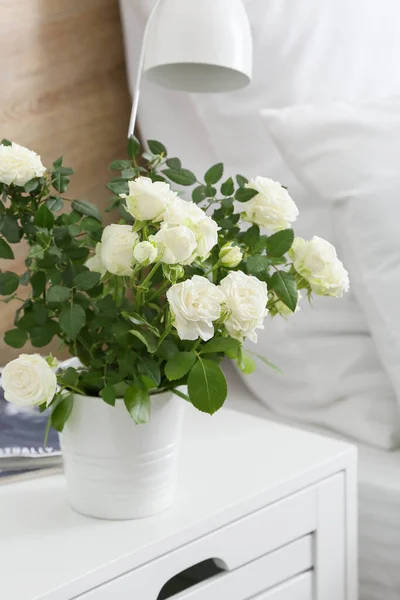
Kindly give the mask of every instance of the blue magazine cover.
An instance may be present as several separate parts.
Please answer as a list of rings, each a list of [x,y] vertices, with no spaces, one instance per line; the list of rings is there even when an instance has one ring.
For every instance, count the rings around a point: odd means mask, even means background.
[[[7,402],[4,398],[3,391],[0,387],[0,477],[7,475],[11,472],[21,472],[41,468],[53,467],[61,464],[61,455],[58,435],[55,430],[50,429],[47,444],[43,447],[44,436],[48,415],[44,413],[40,414],[38,410],[30,408],[21,408]]]

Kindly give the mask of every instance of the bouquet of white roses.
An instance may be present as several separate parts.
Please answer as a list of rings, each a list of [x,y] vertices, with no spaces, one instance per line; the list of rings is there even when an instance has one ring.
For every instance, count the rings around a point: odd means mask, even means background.
[[[295,237],[292,227],[299,213],[296,206],[283,185],[261,176],[249,181],[241,175],[225,178],[223,164],[212,165],[201,181],[176,158],[168,158],[167,150],[160,142],[148,141],[148,151],[141,153],[138,140],[131,138],[128,145],[129,160],[116,160],[109,168],[120,173],[108,186],[114,195],[109,210],[119,209],[119,223],[105,226],[98,208],[86,201],[66,199],[65,192],[73,169],[63,166],[61,157],[47,170],[36,153],[4,140],[0,146],[0,258],[13,259],[12,245],[25,238],[29,246],[25,273],[20,277],[12,271],[0,272],[0,293],[6,301],[17,300],[17,287],[30,284],[32,294],[17,307],[14,328],[5,333],[5,343],[20,349],[28,340],[39,349],[57,336],[81,362],[81,367],[57,370],[53,357],[45,359],[38,354],[21,356],[4,367],[3,384],[7,401],[50,409],[52,426],[61,431],[72,410],[73,393],[98,396],[111,406],[121,397],[135,423],[144,423],[150,418],[151,396],[172,390],[200,410],[212,414],[222,406],[227,396],[227,384],[219,363],[227,355],[246,373],[254,369],[253,353],[242,349],[245,339],[257,342],[257,330],[263,329],[266,315],[287,317],[296,311],[303,290],[309,297],[313,294],[340,297],[349,287],[348,275],[331,244],[315,236],[310,242]],[[182,198],[169,184],[192,188],[191,201]],[[70,211],[60,212],[67,203]]]

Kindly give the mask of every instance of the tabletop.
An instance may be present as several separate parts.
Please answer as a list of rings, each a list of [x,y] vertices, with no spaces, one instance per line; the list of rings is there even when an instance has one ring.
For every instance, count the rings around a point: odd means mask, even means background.
[[[64,479],[62,475],[16,483],[0,487],[0,576],[2,595],[9,600],[60,599],[55,589],[67,586],[70,598],[93,586],[136,567],[314,483],[345,468],[354,455],[353,447],[343,442],[233,411],[224,409],[212,417],[199,413],[188,406],[186,410],[180,458],[177,498],[173,507],[161,515],[136,521],[108,522],[81,516],[70,509],[64,497]]]

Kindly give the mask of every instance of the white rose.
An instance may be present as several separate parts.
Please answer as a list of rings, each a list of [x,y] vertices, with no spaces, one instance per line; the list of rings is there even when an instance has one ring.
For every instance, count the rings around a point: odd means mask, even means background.
[[[195,259],[194,252],[197,246],[196,238],[194,234],[188,227],[184,226],[168,227],[164,225],[156,235],[151,238],[159,245],[161,253],[160,262],[167,264],[190,264]]]
[[[130,276],[132,273],[132,268],[134,261],[133,250],[139,239],[137,233],[133,232],[130,225],[113,224],[106,227],[103,232],[102,236],[100,253],[101,261],[107,271],[115,275],[124,276]]]
[[[155,244],[148,241],[144,241],[139,243],[135,246],[133,254],[134,254],[134,259],[139,263],[146,265],[146,266],[152,263],[154,263],[157,258],[158,254],[157,248]]]
[[[187,280],[183,282],[175,284],[168,290],[167,297],[170,307],[173,319],[173,323],[181,340],[195,340],[199,337],[206,342],[214,336],[214,328],[213,323],[221,317],[221,306],[225,300],[224,295],[217,286],[213,284],[205,277],[194,275],[191,280]]]
[[[210,217],[200,208],[196,204],[177,198],[174,203],[170,204],[165,212],[164,219],[164,223],[169,226],[178,226],[182,225],[186,226],[192,230],[196,237],[197,246],[195,251],[196,257],[205,258],[218,242],[218,232],[219,228],[216,222]]]
[[[133,181],[129,181],[129,194],[120,194],[121,197],[126,198],[127,210],[134,218],[140,221],[148,221],[158,222],[162,220],[166,209],[171,203],[175,201],[177,194],[173,192],[168,184],[164,182],[153,182],[149,177],[139,177]]]
[[[44,403],[49,404],[52,400],[56,391],[57,381],[54,371],[44,358],[37,354],[30,355],[22,354],[18,358],[7,364],[2,373],[2,384],[6,400],[19,406],[32,406]]]
[[[234,268],[239,265],[243,258],[243,254],[238,246],[233,246],[232,243],[226,243],[221,249],[219,255],[219,259],[221,264],[229,268]]]
[[[310,242],[298,237],[296,237],[288,256],[293,260],[294,268],[302,277],[308,281],[313,292],[318,295],[327,296],[340,297],[349,290],[349,278],[348,273],[337,256],[335,247],[327,241],[315,235]]]
[[[295,222],[299,214],[298,208],[286,190],[280,183],[268,178],[258,176],[247,184],[246,187],[260,192],[247,202],[242,204],[241,209],[243,220],[263,227],[272,232],[276,232],[285,229],[290,228],[292,223]]]
[[[86,261],[85,265],[90,271],[100,273],[102,277],[106,274],[107,270],[102,262],[101,257],[101,248],[102,246],[100,242],[96,244],[95,254]]]
[[[8,185],[13,184],[22,187],[29,181],[36,177],[40,177],[45,173],[46,169],[42,164],[40,156],[34,152],[13,142],[12,145],[0,145],[0,182]]]
[[[263,329],[263,321],[268,312],[266,307],[268,299],[267,285],[255,277],[244,274],[242,271],[232,271],[220,282],[220,288],[226,299],[227,308],[229,312],[225,325],[230,336],[241,341],[245,338],[249,338],[253,342],[257,342],[257,335],[254,329]]]
[[[277,312],[279,314],[286,319],[293,315],[294,314],[300,311],[300,307],[299,303],[302,298],[302,296],[301,291],[298,291],[298,298],[296,308],[294,312],[292,312],[290,308],[285,305],[276,295],[277,294],[273,293],[273,297],[275,301],[274,306],[274,308]]]

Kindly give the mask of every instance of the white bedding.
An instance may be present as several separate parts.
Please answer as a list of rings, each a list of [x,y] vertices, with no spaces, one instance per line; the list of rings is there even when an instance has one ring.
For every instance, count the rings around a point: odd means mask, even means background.
[[[400,596],[400,451],[390,452],[375,449],[358,444],[359,452],[359,528],[360,600],[399,600]],[[283,420],[258,401],[246,387],[236,372],[229,365],[226,369],[230,384],[230,392],[227,404],[231,409],[274,420]],[[333,435],[331,432],[316,430],[321,433]],[[307,428],[314,431],[317,428]]]

